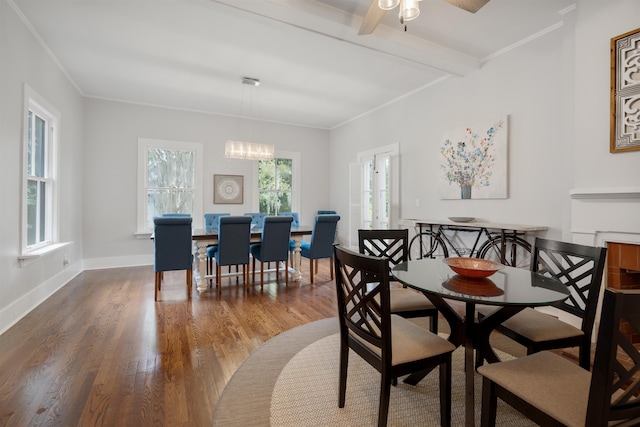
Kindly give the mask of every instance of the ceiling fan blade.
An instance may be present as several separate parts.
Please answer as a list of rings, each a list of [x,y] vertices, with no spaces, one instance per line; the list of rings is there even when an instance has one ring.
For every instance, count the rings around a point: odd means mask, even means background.
[[[444,0],[448,3],[470,12],[475,13],[486,4],[490,0]]]
[[[378,25],[384,16],[386,11],[378,7],[378,0],[372,0],[371,6],[369,8],[362,22],[359,30],[357,35],[362,35],[371,34],[375,29]]]

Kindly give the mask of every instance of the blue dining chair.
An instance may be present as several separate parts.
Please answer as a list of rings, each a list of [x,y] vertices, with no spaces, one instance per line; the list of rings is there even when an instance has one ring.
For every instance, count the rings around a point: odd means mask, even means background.
[[[336,211],[330,210],[318,210],[317,213],[317,215],[335,215],[336,213]]]
[[[299,213],[297,212],[281,212],[277,214],[279,215],[277,216],[290,216],[294,219],[293,220],[291,224],[291,227],[299,227],[300,225]],[[295,248],[295,241],[291,239],[289,243],[289,250],[291,255],[292,265],[293,263],[293,255]]]
[[[192,253],[192,217],[156,217],[154,220],[154,261],[155,285],[154,300],[158,301],[158,294],[160,290],[164,271],[186,270],[186,283],[187,297],[191,299],[193,254]]]
[[[301,252],[301,256],[310,259],[310,278],[312,285],[314,282],[314,259],[315,261],[315,273],[317,273],[318,267],[317,259],[330,258],[330,269],[331,279],[334,279],[333,252],[333,245],[335,240],[337,225],[340,215],[320,215],[316,216],[310,242],[304,241],[300,243]]]
[[[268,215],[265,213],[259,212],[256,212],[252,213],[246,213],[243,215],[252,217],[251,218],[251,225],[254,227],[262,227],[264,220],[264,218]]]
[[[262,287],[264,283],[264,263],[276,262],[276,279],[279,273],[279,266],[280,262],[285,262],[285,283],[288,284],[288,267],[290,231],[293,217],[289,216],[265,216],[262,230],[261,241],[250,245],[250,252],[253,257],[253,280],[255,280],[255,265],[256,259],[261,262],[260,277],[260,283]]]
[[[279,211],[278,216],[291,216],[292,220],[291,227],[296,227],[300,226],[299,212],[280,212]]]
[[[219,221],[220,217],[225,216],[230,216],[230,213],[205,213],[204,216],[205,225],[205,229],[210,230],[217,230],[219,225]]]
[[[161,215],[163,216],[161,217],[176,218],[188,218],[192,216],[190,214],[182,213],[165,213]]]
[[[230,213],[205,213],[204,216],[205,230],[209,231],[218,230],[219,222],[219,218],[223,216],[230,216]],[[213,266],[213,254],[214,248],[218,245],[209,245],[207,248],[207,275],[211,274]]]
[[[216,262],[216,285],[221,287],[221,266],[242,265],[243,280],[248,284],[248,271],[246,267],[249,265],[249,255],[251,228],[251,217],[247,216],[224,216],[219,218],[218,239],[218,246],[211,252]]]

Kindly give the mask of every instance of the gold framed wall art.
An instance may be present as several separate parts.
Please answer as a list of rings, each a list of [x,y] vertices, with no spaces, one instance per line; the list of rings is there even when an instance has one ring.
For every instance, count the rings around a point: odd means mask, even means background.
[[[611,89],[610,148],[610,153],[640,150],[640,28],[611,39]]]

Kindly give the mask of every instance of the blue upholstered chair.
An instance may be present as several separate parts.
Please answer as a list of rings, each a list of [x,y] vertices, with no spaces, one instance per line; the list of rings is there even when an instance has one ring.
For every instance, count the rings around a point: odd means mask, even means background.
[[[219,222],[219,218],[223,216],[230,216],[230,213],[205,213],[204,216],[205,225],[205,229],[210,230],[217,230],[218,228]]]
[[[281,212],[277,214],[279,215],[277,216],[290,216],[294,219],[293,220],[291,224],[291,227],[299,227],[300,225],[299,214],[298,212]],[[291,254],[293,254],[295,247],[295,242],[294,240],[290,240],[289,245],[289,250]]]
[[[337,215],[331,215],[325,214],[316,216],[310,242],[304,241],[300,243],[301,252],[301,256],[310,259],[310,277],[311,283],[314,283],[314,259],[315,261],[315,273],[317,273],[317,259],[330,258],[330,269],[331,279],[333,279],[333,254],[333,244],[335,240],[337,224],[341,216]]]
[[[317,213],[317,215],[335,215],[336,213],[336,211],[330,210],[318,210]]]
[[[264,263],[276,262],[276,278],[279,272],[279,266],[280,262],[285,262],[285,283],[288,283],[288,265],[290,232],[293,219],[291,216],[267,216],[264,220],[262,231],[261,242],[250,245],[250,252],[253,257],[253,278],[255,278],[255,265],[256,259],[261,262],[260,279],[260,283],[262,287],[264,283]]]
[[[291,227],[298,227],[300,224],[299,213],[297,212],[280,212],[279,211],[278,216],[291,216],[293,219],[291,225]]]
[[[252,213],[246,213],[243,215],[252,217],[251,218],[251,225],[254,227],[262,227],[264,220],[264,218],[268,215],[265,213],[259,212],[256,212]]]
[[[247,216],[224,216],[219,218],[218,239],[218,246],[211,252],[216,261],[216,285],[221,286],[221,266],[239,265],[243,265],[243,277],[245,284],[248,283],[248,272],[247,267],[249,263],[249,255],[251,228],[251,217]]]
[[[158,293],[160,289],[164,271],[186,270],[186,286],[188,298],[191,298],[192,278],[192,265],[193,261],[192,248],[192,217],[156,217],[154,220],[154,261],[155,285],[154,300],[158,301]]]
[[[223,216],[230,216],[230,213],[205,213],[204,218],[205,228],[207,231],[218,230],[219,222],[219,218]],[[207,256],[207,275],[211,274],[213,266],[213,254],[214,250],[217,245],[209,245],[206,250]]]
[[[180,213],[165,213],[161,215],[163,216],[161,217],[166,217],[173,218],[171,217],[184,218],[188,218],[192,216],[190,214]]]

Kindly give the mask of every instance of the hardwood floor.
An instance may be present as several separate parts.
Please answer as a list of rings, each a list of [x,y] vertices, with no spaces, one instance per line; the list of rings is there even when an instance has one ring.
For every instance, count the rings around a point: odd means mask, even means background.
[[[283,274],[279,283],[273,282],[274,274],[261,290],[259,283],[248,286],[236,283],[235,278],[224,279],[221,292],[212,290],[199,296],[196,290],[191,301],[185,299],[184,272],[166,273],[158,304],[153,301],[154,274],[151,266],[115,269],[85,271],[11,328],[0,336],[0,426],[212,426],[214,408],[226,384],[240,363],[255,349],[273,336],[301,324],[337,315],[334,282],[330,280],[328,260],[322,260],[314,285],[310,285],[306,265],[302,284],[294,282],[285,287]]]

